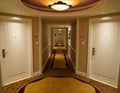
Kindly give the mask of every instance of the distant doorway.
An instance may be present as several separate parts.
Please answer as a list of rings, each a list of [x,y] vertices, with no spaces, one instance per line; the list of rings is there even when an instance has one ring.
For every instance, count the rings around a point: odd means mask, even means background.
[[[53,38],[53,47],[59,47],[60,46],[65,48],[66,47],[67,37],[67,28],[52,28]]]

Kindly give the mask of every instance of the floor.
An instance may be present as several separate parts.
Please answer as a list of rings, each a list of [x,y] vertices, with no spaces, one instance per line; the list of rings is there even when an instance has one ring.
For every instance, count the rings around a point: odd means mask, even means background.
[[[117,93],[115,88],[112,87],[96,81],[90,79],[86,77],[83,77],[79,75],[76,75],[73,70],[74,69],[69,69],[71,68],[69,63],[65,62],[67,63],[67,66],[64,68],[65,67],[61,68],[56,66],[55,68],[55,63],[52,63],[56,61],[55,60],[54,58],[57,54],[54,53],[58,53],[58,54],[62,52],[60,51],[57,52],[56,49],[51,56],[53,58],[52,60],[48,60],[49,62],[49,64],[47,64],[47,68],[45,69],[43,74],[41,75],[35,76],[21,81],[11,84],[8,85],[3,87],[3,93],[23,93],[24,89],[25,86],[30,83],[34,81],[42,79],[48,77],[71,77],[77,79],[81,81],[86,82],[92,85],[98,89],[100,91],[102,92],[100,93]],[[65,57],[62,56],[61,58],[63,58],[64,63],[67,58],[65,55],[64,55]],[[64,54],[66,52],[62,50]]]

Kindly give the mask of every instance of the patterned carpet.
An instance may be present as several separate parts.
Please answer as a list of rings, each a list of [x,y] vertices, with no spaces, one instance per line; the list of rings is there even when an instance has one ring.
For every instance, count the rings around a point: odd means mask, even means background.
[[[71,71],[70,62],[66,62],[68,63],[67,70],[66,67],[65,63],[64,66],[60,67],[58,67],[58,66],[54,64],[51,67],[52,61],[53,63],[53,59],[55,56],[55,51],[53,51],[52,60],[49,60],[44,72],[43,73],[42,75],[33,76],[33,77],[23,80],[21,80],[21,81],[10,84],[3,87],[3,93],[24,93],[24,90],[27,85],[31,84],[36,81],[43,80],[47,78],[59,78],[61,80],[63,77],[63,79],[66,78],[71,79],[71,77],[73,81],[73,79],[78,80],[80,81],[78,82],[83,82],[87,83],[91,85],[95,88],[96,93],[117,93],[116,91],[117,89],[115,88],[104,84],[90,79],[86,77],[83,77],[79,75],[76,75],[72,69]],[[48,91],[46,92],[41,92],[44,93],[69,93],[67,92],[61,92],[61,89],[60,92],[55,92],[57,91],[53,92],[54,91],[50,92]],[[73,92],[71,89],[71,93],[79,93],[74,91],[76,90],[74,90]],[[57,52],[58,54],[63,52],[60,51]],[[86,93],[86,92],[80,92],[82,93]],[[45,86],[48,87],[46,86],[47,84],[46,82]],[[60,81],[61,82],[66,81],[62,80],[64,81]],[[25,93],[29,93],[31,92],[27,92]],[[91,93],[92,92],[88,92],[87,93]],[[63,61],[62,65],[64,63]],[[38,92],[33,92],[36,93]],[[57,58],[59,58],[58,56]],[[52,80],[51,82],[53,82]],[[58,85],[57,83],[56,85]],[[62,86],[64,86],[63,84]],[[41,93],[40,91],[39,93]],[[62,57],[63,59],[63,56]],[[68,85],[69,87],[69,84]]]
[[[73,73],[67,69],[52,69],[48,71],[47,72],[42,74],[42,75],[35,76],[24,80],[22,80],[18,82],[7,85],[3,87],[3,93],[23,93],[24,89],[24,87],[34,81],[36,81],[40,80],[44,78],[51,77],[62,77],[60,78],[65,77],[69,77],[69,78],[71,77],[81,81],[86,82],[90,84],[95,87],[96,87],[96,89],[97,93],[100,93],[101,90],[101,93],[117,93],[116,90],[117,89],[110,86],[104,84],[90,79],[85,77],[80,76]]]
[[[62,78],[58,77],[49,77],[42,79],[35,82],[33,82],[29,84],[25,87],[24,93],[96,93],[96,92],[95,88],[87,83],[83,82],[73,78],[63,77]]]
[[[51,68],[67,68],[66,63],[65,56],[64,55],[64,51],[61,49],[57,50],[56,49],[55,57],[53,63],[53,67]]]

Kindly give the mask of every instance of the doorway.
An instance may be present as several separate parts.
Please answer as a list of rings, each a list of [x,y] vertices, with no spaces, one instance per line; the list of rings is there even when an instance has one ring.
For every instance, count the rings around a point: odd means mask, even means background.
[[[107,21],[103,20],[105,21],[92,21],[90,26],[91,26],[90,32],[90,36],[89,51],[89,77],[98,81],[108,84],[112,86],[117,87],[118,79],[119,68],[120,56],[119,58],[120,52],[120,43],[119,45],[120,37],[120,30],[119,25],[120,27],[120,22],[118,21],[111,20]]]
[[[0,27],[1,30],[0,35],[1,38],[0,39],[1,43],[0,41],[1,48],[0,46],[1,65],[2,79],[2,85],[7,85],[7,84],[15,82],[20,80],[23,79],[27,78],[31,76],[33,72],[32,71],[32,35],[31,24],[31,20],[26,19],[21,21],[11,20],[10,19],[8,20],[1,19],[0,22],[1,26]]]
[[[53,47],[60,46],[64,48],[66,48],[67,36],[67,28],[52,28],[53,38]]]

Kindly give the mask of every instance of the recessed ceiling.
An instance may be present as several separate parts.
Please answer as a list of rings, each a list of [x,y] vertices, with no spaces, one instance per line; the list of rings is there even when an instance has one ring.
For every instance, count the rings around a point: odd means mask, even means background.
[[[86,1],[86,2],[90,1],[89,2],[93,0],[65,0],[66,1],[73,1],[72,5],[73,5],[74,8],[78,6],[81,3],[82,4],[80,8],[84,8],[82,11],[82,9],[72,12],[56,12],[58,13],[54,12],[44,11],[36,10],[32,8],[30,8],[24,5],[22,1],[20,0],[0,0],[0,13],[13,14],[18,15],[22,15],[36,17],[42,17],[49,18],[53,17],[59,19],[65,17],[65,18],[72,17],[76,18],[79,17],[85,17],[92,16],[109,14],[120,13],[120,0],[101,0],[95,3],[92,3],[92,5],[94,4],[96,5],[90,8],[86,9],[82,5],[86,5],[84,4],[86,3],[82,3]],[[31,2],[35,1],[39,2],[37,1],[41,2],[41,5],[45,7],[47,7],[47,5],[48,4],[44,2],[51,1],[59,1],[57,0],[31,0]],[[26,1],[28,0],[23,0]],[[60,0],[62,1],[64,1],[62,0]],[[45,3],[46,5],[44,5]]]
[[[72,5],[72,7],[64,11],[61,12],[72,12],[84,10],[91,8],[95,6],[100,2],[103,0],[21,0],[24,5],[30,8],[41,11],[50,12],[59,12],[61,11],[57,11],[50,8],[49,5],[50,5],[56,2],[61,1],[70,5]]]

